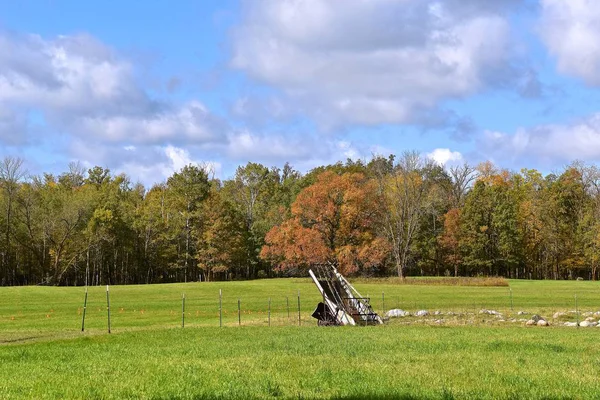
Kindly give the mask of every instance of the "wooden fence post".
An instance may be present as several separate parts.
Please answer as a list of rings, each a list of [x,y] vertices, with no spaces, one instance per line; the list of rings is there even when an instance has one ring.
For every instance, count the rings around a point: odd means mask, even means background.
[[[109,285],[106,285],[106,289],[107,307],[108,325],[108,332],[110,335],[111,331],[111,327],[110,310],[109,288]]]
[[[84,332],[85,321],[87,304],[88,294],[88,288],[86,284],[85,292],[84,305],[83,309],[82,322],[82,332]]]

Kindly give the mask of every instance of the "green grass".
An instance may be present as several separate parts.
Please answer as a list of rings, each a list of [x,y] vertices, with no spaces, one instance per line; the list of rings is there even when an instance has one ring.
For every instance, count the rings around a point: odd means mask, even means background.
[[[106,288],[90,288],[85,333],[81,332],[83,288],[14,287],[0,289],[0,398],[91,398],[208,399],[327,398],[334,399],[535,398],[598,398],[600,391],[600,328],[575,329],[556,325],[549,328],[527,328],[520,324],[487,324],[477,313],[481,308],[494,309],[510,315],[520,310],[544,314],[575,309],[575,294],[581,311],[600,311],[600,284],[593,282],[554,282],[510,281],[515,309],[511,311],[508,287],[471,287],[407,285],[360,282],[355,285],[363,295],[369,294],[376,309],[382,308],[381,292],[385,293],[386,308],[399,306],[410,311],[422,309],[470,313],[471,325],[450,324],[439,326],[414,319],[392,320],[387,326],[318,328],[309,315],[319,298],[311,282],[305,279],[283,279],[246,282],[208,283],[111,287],[112,335],[106,333]],[[218,303],[219,289],[223,289],[224,328],[219,328]],[[181,293],[186,292],[186,328],[181,328]],[[302,305],[302,327],[297,326],[297,293],[300,289]],[[243,302],[242,327],[237,326],[237,297]],[[268,297],[272,299],[272,327],[267,326]],[[291,316],[287,318],[286,295],[290,300]]]

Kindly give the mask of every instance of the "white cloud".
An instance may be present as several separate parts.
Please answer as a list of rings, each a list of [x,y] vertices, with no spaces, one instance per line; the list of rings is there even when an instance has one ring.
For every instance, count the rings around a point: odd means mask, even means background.
[[[114,50],[88,35],[64,36],[48,39],[35,35],[13,35],[0,31],[0,108],[12,106],[41,113],[54,130],[58,129],[70,135],[109,143],[144,144],[171,142],[204,143],[225,141],[225,124],[198,101],[191,101],[177,107],[151,98],[136,80],[134,66]]]
[[[110,113],[138,114],[147,112],[155,106],[135,82],[132,65],[109,48],[89,35],[61,36],[48,40],[36,35],[12,35],[0,31],[0,103],[5,102],[22,106],[40,108],[47,112],[63,115],[67,112],[89,115],[103,115]]]
[[[449,163],[454,163],[462,161],[463,157],[461,153],[456,151],[452,151],[446,148],[437,148],[431,152],[426,154],[426,156],[434,161],[438,164],[444,166]]]
[[[227,155],[233,158],[247,161],[257,159],[265,159],[283,161],[292,159],[305,158],[309,157],[320,150],[311,136],[293,137],[277,134],[264,135],[255,133],[248,130],[233,131],[229,136],[229,143],[225,150]]]
[[[161,143],[172,141],[191,143],[217,143],[225,140],[224,134],[225,124],[212,114],[203,104],[196,101],[186,103],[177,109],[164,112],[151,113],[145,116],[112,115],[108,116],[93,116],[77,118],[72,122],[71,129],[76,133],[91,134],[108,142],[148,143]]]
[[[100,165],[109,167],[114,171],[122,170],[146,184],[165,179],[184,165],[195,160],[184,148],[204,146],[208,149],[227,148],[229,125],[200,102],[192,100],[178,105],[152,98],[137,79],[136,67],[125,57],[88,34],[47,38],[36,35],[20,35],[0,30],[0,143],[7,145],[29,145],[38,153],[53,153],[44,162],[53,164],[56,159],[76,159],[89,166]],[[31,121],[35,122],[36,138],[32,136]],[[220,170],[220,163],[212,162],[213,169]],[[196,152],[195,156],[206,155]]]
[[[299,107],[323,124],[357,123],[368,124],[413,122],[423,112],[435,107],[444,99],[466,96],[483,89],[493,81],[494,74],[507,69],[510,56],[510,30],[508,22],[502,13],[504,5],[516,2],[497,1],[492,5],[476,2],[400,0],[378,0],[345,2],[342,8],[339,3],[326,0],[247,0],[242,23],[234,32],[232,65],[255,79],[280,90]]]
[[[540,36],[552,55],[556,58],[558,70],[563,73],[581,78],[589,85],[600,86],[600,35],[600,2],[593,0],[541,0],[541,17],[539,25]]]
[[[591,161],[600,161],[600,113],[596,113],[585,119],[566,124],[556,124],[542,125],[527,129],[523,128],[519,129],[513,134],[487,131],[478,143],[479,149],[485,154],[500,159],[516,161],[529,164],[536,162],[548,166],[555,165],[576,160]]]

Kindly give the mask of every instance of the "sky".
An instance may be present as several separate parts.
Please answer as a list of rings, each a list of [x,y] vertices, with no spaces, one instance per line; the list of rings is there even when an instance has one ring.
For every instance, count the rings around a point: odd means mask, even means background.
[[[555,171],[576,160],[592,163],[600,161],[600,2],[593,0],[277,0],[130,1],[0,0],[0,157],[20,157],[31,174],[66,172],[70,162],[80,162],[83,167],[102,166],[148,186],[161,182],[190,162],[200,164],[222,179],[232,178],[237,167],[251,161],[281,167],[287,162],[303,173],[319,165],[416,150],[444,165],[490,161],[506,169],[536,168],[544,172]]]

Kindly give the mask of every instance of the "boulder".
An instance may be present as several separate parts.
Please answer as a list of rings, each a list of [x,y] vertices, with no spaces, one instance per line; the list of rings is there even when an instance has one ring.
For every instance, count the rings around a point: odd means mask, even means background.
[[[574,327],[578,326],[576,322],[566,322],[565,321],[564,326],[570,327]]]
[[[549,326],[549,324],[546,320],[542,319],[541,319],[537,322],[537,326]]]
[[[539,321],[543,319],[540,315],[535,314],[529,319],[535,321],[537,323]]]
[[[589,322],[596,322],[595,318],[591,317],[587,317],[585,320]]]
[[[581,327],[593,327],[597,325],[597,323],[596,322],[592,322],[585,320],[579,323],[580,328]]]
[[[559,319],[559,318],[567,316],[567,313],[563,312],[557,312],[553,315],[553,319]]]
[[[538,322],[532,319],[529,319],[531,320],[526,321],[525,325],[528,326],[535,326],[537,323]]]
[[[410,313],[401,309],[392,309],[388,311],[387,311],[385,315],[385,317],[391,318],[395,318],[402,317],[410,316]]]
[[[420,310],[415,313],[415,316],[420,317],[428,316],[429,314],[430,313],[426,310]]]

